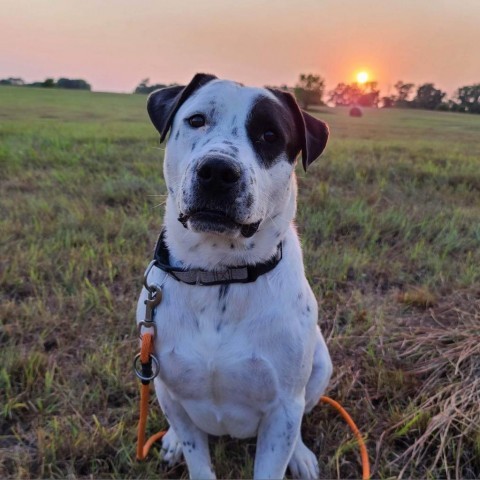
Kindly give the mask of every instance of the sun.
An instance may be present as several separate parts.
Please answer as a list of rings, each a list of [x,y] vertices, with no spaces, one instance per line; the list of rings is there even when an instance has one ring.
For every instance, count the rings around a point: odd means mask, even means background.
[[[367,72],[365,71],[361,71],[357,73],[356,78],[358,83],[363,84],[367,82],[369,78],[369,76]]]

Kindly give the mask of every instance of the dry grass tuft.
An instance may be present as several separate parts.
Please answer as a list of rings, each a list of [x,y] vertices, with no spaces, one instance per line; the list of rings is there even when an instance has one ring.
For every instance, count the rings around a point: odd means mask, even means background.
[[[447,478],[475,478],[480,462],[479,454],[480,426],[480,300],[477,299],[464,309],[454,307],[449,312],[448,325],[439,323],[435,326],[412,327],[395,336],[391,346],[399,350],[399,358],[414,365],[409,373],[418,377],[422,383],[413,399],[409,413],[389,430],[395,430],[398,437],[412,436],[413,442],[390,463],[401,467],[398,479],[408,472],[435,471],[438,467],[445,472]]]
[[[425,309],[433,307],[437,302],[435,295],[431,291],[424,287],[418,287],[416,288],[412,288],[403,292],[399,293],[397,296],[397,300],[399,303],[403,303],[409,306]]]

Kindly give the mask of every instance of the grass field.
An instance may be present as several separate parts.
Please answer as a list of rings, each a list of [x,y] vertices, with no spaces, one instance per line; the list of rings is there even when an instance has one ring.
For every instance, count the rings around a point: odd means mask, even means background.
[[[188,478],[184,465],[169,471],[162,465],[157,448],[146,463],[135,462],[138,386],[130,367],[137,348],[133,314],[142,276],[161,224],[165,191],[158,136],[148,120],[143,96],[0,87],[0,163],[1,207],[0,284],[1,291],[0,370],[0,477]],[[298,226],[304,248],[307,273],[321,306],[320,321],[334,360],[334,374],[328,394],[345,405],[366,437],[376,478],[480,478],[480,116],[405,110],[366,111],[363,119],[350,119],[345,110],[331,109],[318,114],[331,125],[331,139],[325,155],[305,174],[298,168],[299,196]],[[356,445],[343,421],[325,405],[304,419],[305,442],[318,454],[323,478],[359,478],[360,470]],[[250,478],[255,442],[225,439],[211,442],[212,457],[218,478]],[[166,426],[158,408],[151,408],[150,432]]]

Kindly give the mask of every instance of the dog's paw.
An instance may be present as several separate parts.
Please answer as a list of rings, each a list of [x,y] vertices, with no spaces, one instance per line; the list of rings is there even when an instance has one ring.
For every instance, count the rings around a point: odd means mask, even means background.
[[[317,459],[314,453],[305,446],[301,438],[299,438],[296,445],[288,466],[289,466],[290,472],[293,478],[298,479],[319,479],[319,468]]]
[[[170,427],[168,431],[162,439],[162,460],[167,463],[169,467],[173,467],[173,466],[181,461],[182,457],[182,448],[181,443],[178,438],[174,430]]]

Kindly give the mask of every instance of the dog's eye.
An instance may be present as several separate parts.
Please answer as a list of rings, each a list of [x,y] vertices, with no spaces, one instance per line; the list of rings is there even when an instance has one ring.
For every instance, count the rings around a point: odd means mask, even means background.
[[[268,143],[274,143],[277,139],[278,138],[276,133],[272,131],[265,131],[263,135],[263,140]]]
[[[188,121],[189,125],[194,128],[199,128],[205,125],[205,118],[203,115],[197,114],[189,118]]]

